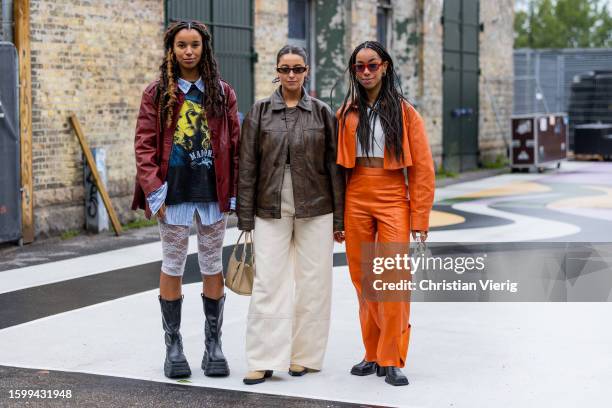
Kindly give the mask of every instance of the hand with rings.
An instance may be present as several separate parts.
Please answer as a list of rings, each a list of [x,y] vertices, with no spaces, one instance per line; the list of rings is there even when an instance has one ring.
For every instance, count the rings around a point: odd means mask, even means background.
[[[417,240],[417,233],[419,234],[419,238],[420,242],[425,242],[427,239],[428,235],[428,231],[422,230],[412,230],[412,236],[413,240]]]

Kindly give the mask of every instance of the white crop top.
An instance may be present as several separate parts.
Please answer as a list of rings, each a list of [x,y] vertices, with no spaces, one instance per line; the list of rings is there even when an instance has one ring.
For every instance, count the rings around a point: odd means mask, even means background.
[[[374,137],[371,139],[372,143],[369,150],[369,157],[384,158],[385,137],[383,128],[381,124],[379,115],[375,115],[373,126],[371,125],[373,129],[373,133]],[[356,157],[367,157],[360,142],[358,137],[356,137]],[[371,110],[368,107],[368,116]]]

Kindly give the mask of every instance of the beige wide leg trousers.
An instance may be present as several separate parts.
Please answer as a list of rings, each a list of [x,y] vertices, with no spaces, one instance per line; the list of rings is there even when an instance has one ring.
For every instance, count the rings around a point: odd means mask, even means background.
[[[333,257],[333,214],[329,214],[303,219],[295,218],[293,191],[290,168],[286,167],[281,196],[281,219],[263,219],[256,216],[254,234],[256,273],[249,309],[246,338],[246,353],[249,370],[287,370],[291,363],[317,370],[321,369],[328,339],[331,301]]]

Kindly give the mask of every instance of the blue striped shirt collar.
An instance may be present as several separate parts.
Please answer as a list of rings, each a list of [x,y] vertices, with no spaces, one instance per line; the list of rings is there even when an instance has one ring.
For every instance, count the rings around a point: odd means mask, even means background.
[[[191,88],[192,83],[179,77],[178,81],[178,85],[181,90],[184,94],[188,93],[190,88]],[[196,87],[202,92],[204,92],[204,84],[201,78],[201,76],[195,83]]]

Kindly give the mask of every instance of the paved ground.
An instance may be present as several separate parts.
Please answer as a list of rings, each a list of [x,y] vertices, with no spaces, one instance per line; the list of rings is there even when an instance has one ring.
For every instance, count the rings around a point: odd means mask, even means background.
[[[240,381],[245,372],[244,335],[248,298],[228,294],[224,327],[224,344],[233,374],[225,379],[208,379],[198,368],[203,342],[199,278],[194,254],[189,257],[184,289],[185,297],[183,328],[186,354],[194,372],[188,382],[169,381],[162,375],[163,345],[156,293],[160,249],[155,228],[132,231],[121,238],[92,236],[63,241],[55,240],[21,248],[4,246],[0,251],[0,406],[21,406],[23,402],[10,398],[12,389],[70,390],[74,398],[58,400],[29,399],[31,405],[46,406],[164,406],[175,400],[185,406],[342,406],[355,403],[362,406],[453,407],[525,406],[588,407],[607,406],[609,384],[612,380],[612,329],[606,324],[612,311],[612,253],[609,249],[612,228],[612,166],[605,163],[567,163],[558,171],[535,174],[504,174],[438,188],[432,221],[431,248],[444,252],[473,248],[507,258],[523,273],[543,273],[539,262],[551,263],[550,250],[568,254],[589,247],[588,256],[565,256],[560,269],[568,270],[570,262],[580,262],[574,275],[548,278],[547,295],[565,293],[555,300],[598,300],[602,302],[448,302],[413,302],[411,320],[413,329],[406,372],[412,384],[394,389],[375,377],[350,377],[348,368],[362,357],[355,298],[349,279],[342,244],[335,247],[332,325],[325,366],[321,372],[295,378],[279,372],[267,383],[247,388]],[[239,232],[230,225],[225,240],[226,258]],[[479,296],[469,300],[506,300]],[[192,238],[191,253],[196,249]]]
[[[360,405],[347,403],[247,392],[239,392],[207,387],[189,387],[188,385],[138,380],[127,378],[60,371],[28,369],[0,366],[0,391],[2,406],[23,406],[24,402],[10,397],[16,395],[14,390],[40,390],[39,395],[44,390],[56,391],[54,399],[30,398],[25,400],[31,405],[95,407],[99,406],[114,407],[155,407],[170,406],[193,407],[252,407],[256,406],[269,407],[326,408],[359,407]],[[64,390],[64,396],[70,389],[70,397],[59,397]]]

